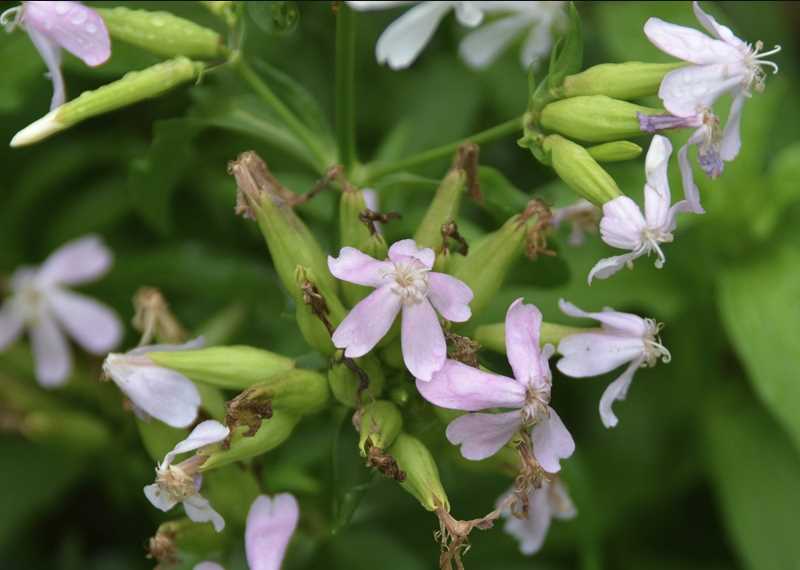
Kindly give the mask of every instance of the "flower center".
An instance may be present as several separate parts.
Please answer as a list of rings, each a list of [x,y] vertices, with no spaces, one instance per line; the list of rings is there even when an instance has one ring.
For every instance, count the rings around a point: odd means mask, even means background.
[[[180,466],[166,465],[168,466],[158,468],[157,473],[156,482],[160,490],[165,493],[172,499],[177,502],[181,502],[185,499],[197,493],[197,488],[194,477],[186,472]]]
[[[666,260],[665,256],[659,244],[673,241],[673,236],[671,232],[667,232],[659,228],[646,227],[642,232],[641,237],[642,244],[641,249],[649,255],[651,252],[655,252],[658,258],[655,264],[657,268],[662,268]]]
[[[391,286],[393,292],[399,296],[404,304],[416,304],[422,301],[426,298],[428,291],[427,273],[429,270],[420,263],[415,260],[394,263],[394,272],[390,275],[394,282]]]
[[[763,48],[763,42],[759,40],[755,44],[755,46],[748,46],[748,50],[745,58],[745,62],[749,70],[749,75],[746,87],[749,91],[752,87],[758,92],[762,92],[765,87],[766,72],[762,67],[766,66],[772,69],[774,75],[779,71],[777,63],[763,59],[781,51],[781,46],[776,45],[773,49],[765,52],[760,52]]]
[[[655,366],[659,360],[668,364],[671,360],[671,354],[667,348],[662,344],[659,334],[658,334],[663,327],[663,323],[658,323],[653,319],[644,319],[647,326],[647,332],[644,339],[645,351],[645,360],[643,365],[650,367]]]
[[[529,386],[527,389],[525,402],[521,410],[523,422],[526,426],[530,426],[534,425],[549,415],[548,406],[550,399],[550,390],[549,386],[541,390],[537,390]]]

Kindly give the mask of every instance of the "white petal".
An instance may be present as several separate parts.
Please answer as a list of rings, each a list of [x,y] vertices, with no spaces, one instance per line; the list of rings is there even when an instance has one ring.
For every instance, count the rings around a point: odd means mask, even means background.
[[[4,349],[18,338],[22,331],[24,323],[22,316],[11,301],[6,301],[0,308],[0,352]]]
[[[612,404],[618,400],[624,400],[635,373],[642,363],[642,359],[636,359],[626,369],[621,376],[615,380],[607,387],[602,396],[599,404],[599,408],[601,419],[605,427],[609,428],[616,427],[618,420],[612,409]]]
[[[113,257],[110,251],[97,236],[91,235],[64,244],[49,256],[40,269],[36,277],[37,282],[44,285],[49,284],[76,285],[94,281],[107,272],[111,266]]]
[[[371,293],[356,305],[339,325],[332,336],[332,341],[337,348],[344,348],[346,357],[357,358],[367,353],[384,337],[391,327],[401,307],[400,297],[393,292],[390,285],[384,285]]]
[[[427,269],[431,269],[435,261],[435,254],[433,250],[429,248],[419,248],[413,239],[405,239],[394,243],[388,250],[388,257],[393,262],[400,262],[410,258],[414,258],[424,265]]]
[[[69,347],[63,333],[58,327],[55,321],[49,314],[42,312],[36,323],[31,326],[30,331],[32,347],[36,364],[36,378],[42,386],[50,388],[62,385],[67,379],[72,369],[72,359]]]
[[[696,17],[702,26],[715,37],[736,48],[741,51],[747,50],[747,46],[745,42],[736,37],[728,27],[718,24],[714,18],[703,11],[698,2],[694,0],[693,5],[693,10]]]
[[[566,520],[574,518],[577,514],[577,510],[565,486],[558,477],[550,483],[549,492],[549,497],[550,509],[553,517],[562,520]]]
[[[226,438],[230,432],[226,426],[215,420],[206,420],[197,425],[187,437],[187,438],[179,442],[165,457],[163,465],[170,465],[173,461],[176,455],[196,450],[205,446],[220,442]]]
[[[50,107],[51,111],[65,103],[66,98],[65,85],[63,75],[61,71],[61,48],[57,43],[35,28],[28,28],[28,33],[29,37],[44,61],[48,69],[48,73],[53,85],[53,94]]]
[[[189,497],[183,501],[184,509],[187,515],[192,521],[200,523],[207,522],[211,522],[216,532],[221,532],[225,526],[225,522],[221,515],[212,508],[208,500],[198,494]]]
[[[248,513],[245,539],[247,559],[250,570],[280,570],[288,544],[296,528],[299,518],[299,507],[295,497],[287,493],[282,493],[271,498],[265,495],[261,495],[255,500]]]
[[[699,189],[694,181],[693,168],[689,160],[688,151],[691,144],[691,140],[681,148],[678,153],[678,159],[682,182],[684,197],[689,206],[688,210],[693,213],[700,214],[706,213],[700,202]]]
[[[560,460],[570,457],[575,452],[575,444],[571,435],[554,409],[548,406],[549,416],[541,419],[532,429],[533,453],[541,467],[548,473],[557,473],[560,469]]]
[[[485,459],[495,454],[511,439],[521,426],[521,416],[519,411],[497,414],[473,413],[458,417],[449,424],[446,430],[447,439],[454,445],[461,445],[461,455],[467,459],[478,461]]]
[[[723,134],[720,147],[720,156],[725,161],[731,161],[737,156],[741,146],[740,128],[742,111],[746,98],[744,91],[740,91],[734,98]]]
[[[552,24],[549,20],[535,27],[530,31],[522,47],[520,54],[520,60],[522,65],[527,69],[533,64],[543,60],[548,54],[552,45],[553,41],[551,29]]]
[[[482,69],[490,65],[527,25],[528,21],[522,18],[508,17],[487,24],[467,35],[460,44],[459,49],[460,54],[467,64],[476,69]]]
[[[602,324],[604,331],[617,334],[638,337],[640,338],[649,333],[649,327],[646,321],[637,315],[631,313],[627,313],[615,311],[612,308],[606,307],[601,312],[590,312],[584,311],[573,304],[563,299],[559,299],[559,307],[562,312],[569,316],[577,318],[585,318],[597,320]]]
[[[742,61],[744,54],[734,47],[720,40],[714,39],[695,29],[669,23],[657,18],[649,18],[645,24],[644,31],[650,41],[657,47],[668,54],[691,63],[701,65],[721,63],[734,63]]]
[[[563,356],[557,363],[557,368],[565,375],[578,378],[600,375],[610,371],[626,363],[639,359],[644,354],[645,346],[641,338],[617,335],[603,332],[590,332],[571,335],[566,337],[559,343],[558,350]]]
[[[430,40],[442,19],[451,8],[451,2],[425,2],[414,7],[392,23],[381,35],[376,45],[376,58],[379,63],[387,63],[393,69],[402,69],[411,65]]]
[[[338,259],[328,255],[328,266],[332,275],[338,279],[361,285],[372,287],[379,287],[387,282],[387,277],[394,269],[394,265],[387,261],[379,261],[353,247],[345,247],[341,249]]]
[[[748,71],[744,65],[739,63],[722,63],[720,64],[683,67],[670,72],[664,77],[660,86],[658,95],[665,107],[670,113],[680,116],[690,116],[707,109],[711,108],[718,98],[730,91],[738,90],[746,80]]]
[[[436,372],[442,369],[445,363],[447,352],[445,337],[435,311],[428,301],[425,299],[418,303],[403,306],[402,311],[401,336],[402,351],[404,362],[410,373],[417,379],[428,382]]]
[[[651,228],[666,228],[668,222],[671,199],[668,176],[668,165],[672,150],[671,142],[666,138],[660,135],[655,135],[652,140],[646,158],[645,168],[647,183],[645,187],[645,214],[647,225]]]
[[[455,7],[456,19],[463,25],[469,27],[476,27],[483,21],[483,13],[480,7],[481,2],[463,1],[457,1],[454,3]]]
[[[122,325],[114,312],[105,306],[87,297],[59,288],[52,288],[48,297],[50,307],[60,323],[73,339],[85,349],[94,354],[105,354],[118,345],[122,337]]]
[[[600,223],[600,229],[603,241],[613,247],[622,249],[635,250],[641,245],[642,233],[646,227],[646,222],[639,207],[633,200],[626,196],[620,196],[603,204],[603,216]]]
[[[143,491],[146,497],[150,502],[154,506],[160,510],[166,512],[173,508],[178,503],[171,496],[169,493],[163,491],[158,484],[153,483],[144,487]]]
[[[602,259],[597,262],[590,271],[587,279],[590,286],[594,278],[602,279],[606,279],[625,267],[631,262],[643,255],[643,252],[633,252],[626,254]]]
[[[415,3],[415,0],[347,0],[347,5],[353,9],[359,11],[375,11],[389,9],[401,6]]]

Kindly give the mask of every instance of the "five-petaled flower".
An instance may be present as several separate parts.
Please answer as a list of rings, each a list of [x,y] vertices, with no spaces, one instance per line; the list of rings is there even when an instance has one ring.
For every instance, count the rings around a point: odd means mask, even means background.
[[[68,290],[66,286],[83,284],[94,281],[106,273],[112,264],[113,255],[97,236],[87,236],[63,245],[49,256],[39,268],[23,267],[13,273],[10,281],[11,295],[0,308],[0,351],[20,336],[24,327],[29,330],[32,348],[36,363],[36,378],[42,386],[53,387],[63,384],[72,370],[72,359],[66,336],[73,338],[81,347],[93,354],[105,354],[121,341],[122,327],[115,313],[107,307],[87,297]]]
[[[594,313],[586,312],[562,299],[559,304],[562,311],[571,317],[595,319],[601,323],[601,329],[566,336],[558,345],[558,352],[564,356],[557,363],[558,370],[568,376],[578,378],[594,376],[606,373],[628,363],[624,372],[605,389],[599,404],[600,417],[607,428],[617,426],[618,420],[612,409],[613,401],[624,399],[637,369],[644,366],[652,367],[660,360],[668,363],[671,358],[669,351],[662,345],[658,334],[661,327],[652,319],[646,319],[630,313],[617,312],[610,308]]]
[[[51,102],[51,110],[63,104],[66,98],[64,82],[61,70],[61,48],[67,50],[88,65],[94,67],[105,63],[111,55],[110,38],[104,21],[95,11],[78,2],[70,1],[25,1],[19,6],[8,10],[0,16],[0,23],[10,32],[19,24],[26,32],[47,66],[54,90]]]
[[[328,257],[329,269],[336,278],[377,289],[355,306],[334,332],[332,339],[335,347],[345,349],[345,356],[355,358],[368,353],[387,333],[398,315],[402,310],[401,341],[404,361],[409,371],[418,379],[427,381],[444,365],[447,353],[445,337],[437,315],[437,310],[447,321],[466,322],[471,316],[469,305],[473,295],[469,287],[461,281],[447,274],[431,271],[435,260],[434,250],[427,248],[418,248],[414,240],[406,239],[395,243],[389,248],[387,261],[379,261],[352,247],[343,247],[338,258]]]
[[[201,455],[195,455],[177,465],[172,464],[177,455],[196,450],[223,441],[229,434],[229,429],[217,421],[207,420],[197,425],[188,436],[167,453],[162,463],[156,467],[156,482],[143,488],[144,494],[155,507],[165,512],[170,511],[178,502],[182,503],[188,517],[195,522],[211,522],[218,533],[224,528],[225,522],[221,515],[212,508],[208,500],[198,493],[202,484],[202,475],[197,471],[206,459]]]
[[[548,361],[553,352],[553,346],[549,344],[540,349],[539,341],[542,318],[540,311],[533,305],[524,305],[520,297],[508,308],[505,322],[506,352],[515,377],[510,378],[480,370],[450,359],[430,382],[417,381],[416,385],[421,395],[430,402],[441,407],[472,412],[494,408],[510,408],[514,410],[501,413],[471,413],[456,418],[447,426],[446,435],[451,444],[461,445],[461,453],[467,459],[482,460],[495,454],[521,430],[530,430],[534,456],[544,471],[554,473],[560,471],[560,460],[569,457],[575,450],[574,441],[558,415],[550,405],[552,379]]]
[[[600,223],[601,237],[607,244],[617,248],[631,250],[628,254],[602,259],[593,267],[588,276],[589,285],[595,277],[602,279],[607,278],[626,266],[631,267],[634,260],[655,251],[657,258],[655,264],[657,268],[661,268],[666,260],[659,244],[672,241],[675,227],[677,213],[687,211],[689,207],[688,202],[684,200],[670,206],[671,198],[668,179],[668,163],[672,150],[669,140],[657,134],[652,141],[645,161],[646,181],[644,190],[645,210],[644,216],[638,205],[628,196],[620,196],[603,204],[603,216]]]

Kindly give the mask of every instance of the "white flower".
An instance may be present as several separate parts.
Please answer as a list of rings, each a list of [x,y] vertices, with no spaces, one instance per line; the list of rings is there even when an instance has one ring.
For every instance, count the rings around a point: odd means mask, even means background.
[[[104,354],[119,344],[122,334],[122,327],[115,313],[105,306],[87,297],[70,291],[66,286],[82,284],[97,280],[109,270],[114,256],[97,236],[87,236],[62,246],[50,255],[39,268],[22,267],[11,276],[11,295],[0,308],[0,350],[4,349],[21,335],[23,328],[28,329],[35,360],[37,381],[45,387],[59,386],[67,380],[72,368],[72,359],[66,336],[70,337],[91,354]]]
[[[471,67],[479,69],[487,67],[518,37],[527,32],[520,54],[520,62],[526,68],[546,56],[550,49],[553,39],[552,29],[563,26],[566,21],[564,7],[566,2],[552,1],[498,1],[478,3],[485,14],[501,12],[507,14],[469,33],[462,41],[459,48],[460,55]]]
[[[207,420],[197,425],[187,438],[176,445],[156,468],[156,482],[143,488],[144,494],[155,507],[165,512],[170,511],[178,502],[182,503],[188,517],[195,522],[211,522],[218,533],[225,527],[225,521],[211,506],[208,500],[199,494],[203,477],[197,472],[205,458],[196,455],[177,465],[172,465],[176,455],[192,451],[224,440],[229,434],[229,429],[217,421]]]
[[[521,552],[526,555],[533,555],[541,549],[552,519],[568,520],[573,518],[577,515],[577,511],[565,487],[557,477],[553,481],[544,480],[541,487],[530,490],[528,497],[529,505],[527,518],[521,519],[514,517],[508,508],[502,511],[502,516],[507,519],[503,530],[518,540]],[[504,496],[498,502],[503,502]]]
[[[181,345],[152,345],[139,347],[124,354],[109,354],[103,365],[104,374],[113,380],[132,402],[137,415],[146,418],[153,417],[173,427],[188,427],[196,418],[201,401],[201,397],[196,387],[188,378],[177,372],[157,365],[146,355],[150,352],[159,352],[189,350],[202,347],[204,343],[202,337]]]
[[[671,143],[664,136],[656,135],[652,140],[646,159],[646,182],[644,190],[645,204],[644,216],[638,205],[627,196],[621,196],[603,204],[603,217],[600,223],[600,229],[603,241],[613,247],[629,250],[629,253],[600,260],[591,270],[588,277],[589,285],[594,277],[602,279],[609,277],[625,266],[631,267],[634,260],[655,251],[657,256],[656,267],[661,268],[666,260],[660,245],[672,241],[678,212],[687,211],[689,207],[688,201],[681,201],[670,207],[671,198],[667,173],[668,161],[672,151]]]
[[[601,212],[597,206],[585,199],[580,199],[574,203],[562,208],[553,208],[550,224],[554,229],[558,229],[562,223],[570,223],[572,227],[568,243],[573,246],[579,246],[583,244],[586,231],[587,232],[596,234]]]
[[[600,312],[589,313],[562,299],[559,304],[562,311],[571,317],[595,319],[601,323],[601,329],[566,336],[559,344],[558,352],[564,356],[557,362],[557,368],[565,375],[578,378],[600,375],[615,369],[624,364],[629,364],[623,373],[606,388],[600,400],[599,408],[602,421],[606,427],[613,427],[619,422],[611,407],[614,401],[623,400],[638,368],[655,366],[659,359],[665,363],[671,360],[670,352],[662,345],[658,336],[661,326],[652,319],[644,319],[634,314],[617,312],[609,307]]]

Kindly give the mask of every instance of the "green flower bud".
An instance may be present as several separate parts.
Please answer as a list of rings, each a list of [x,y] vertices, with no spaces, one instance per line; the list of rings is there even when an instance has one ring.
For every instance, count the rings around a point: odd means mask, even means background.
[[[467,185],[468,175],[460,158],[469,156],[476,157],[478,148],[473,145],[471,150],[459,154],[452,168],[441,182],[427,211],[414,236],[417,246],[431,248],[438,253],[442,248],[443,243],[442,230],[442,225],[456,220],[462,196]],[[471,159],[476,162],[475,158]]]
[[[449,511],[449,501],[440,480],[437,466],[430,452],[423,443],[411,435],[401,432],[389,448],[388,452],[396,461],[398,466],[405,474],[405,480],[399,484],[410,494],[415,497],[426,510],[434,511],[440,506]]]
[[[85,92],[75,99],[58,107],[17,133],[9,145],[16,147],[32,144],[73,126],[89,118],[121,108],[143,100],[161,95],[176,86],[196,79],[204,68],[204,64],[192,61],[184,57],[179,57],[155,65],[140,71],[129,72],[120,79],[92,91]]]
[[[684,63],[657,63],[628,62],[619,64],[610,63],[597,65],[576,74],[567,76],[564,80],[561,88],[558,92],[561,97],[573,97],[591,95],[604,95],[618,99],[629,100],[656,94],[665,75],[671,71],[681,67]]]
[[[505,354],[506,350],[505,343],[505,323],[496,323],[498,324],[483,325],[479,326],[475,329],[474,338],[483,347]],[[568,326],[543,322],[542,321],[539,340],[540,345],[551,344],[557,346],[560,341],[568,335],[587,332],[586,328]]]
[[[638,145],[629,141],[614,141],[593,146],[586,149],[592,158],[599,162],[614,162],[630,160],[636,158],[641,154],[643,149]]]
[[[247,346],[222,346],[194,350],[159,352],[148,353],[148,357],[157,364],[176,371],[193,380],[222,388],[241,390],[276,374],[293,369],[295,365],[294,360],[269,351]]]
[[[543,148],[550,156],[551,164],[561,179],[580,196],[599,206],[610,200],[623,195],[613,178],[596,162],[585,148],[558,135],[550,135],[544,139]]]
[[[78,452],[92,452],[102,448],[108,444],[111,439],[111,434],[105,424],[97,418],[89,414],[73,411],[61,410],[57,412],[36,411],[26,414],[20,427],[22,432],[30,439],[35,442],[52,444]]]
[[[225,47],[221,36],[215,31],[164,11],[135,10],[123,7],[95,9],[102,16],[111,37],[140,47],[157,55],[168,57],[186,56],[191,58],[210,59],[224,56]]]
[[[341,403],[350,407],[358,407],[358,392],[361,382],[357,373],[352,370],[342,361],[335,361],[328,372],[328,380],[330,388],[335,398]],[[367,401],[379,397],[385,384],[385,379],[380,362],[373,355],[367,355],[355,361],[356,365],[365,372],[369,380],[369,387],[363,391],[361,401]],[[341,354],[340,350],[337,355]]]
[[[393,444],[401,430],[403,421],[399,410],[395,404],[385,400],[378,400],[364,407],[361,413],[359,428],[360,433],[359,442],[360,455],[366,457],[369,448],[374,447],[380,450],[386,450]]]
[[[559,133],[574,139],[590,142],[607,142],[642,135],[637,113],[649,115],[663,113],[663,110],[639,105],[601,95],[594,95],[568,98],[549,103],[541,112],[540,125],[547,130]]]
[[[296,279],[297,287],[303,294],[296,306],[296,319],[302,335],[310,346],[327,356],[331,356],[335,353],[336,349],[331,340],[331,335],[334,328],[344,318],[345,310],[335,293],[330,290],[322,290],[318,288],[314,273],[308,268],[297,266],[296,271]]]
[[[274,411],[284,410],[300,416],[317,412],[324,408],[328,401],[330,395],[327,379],[322,375],[311,370],[294,369],[275,374],[267,379],[251,386],[236,397],[237,407],[241,409],[268,406]],[[229,416],[231,411],[229,402]]]

